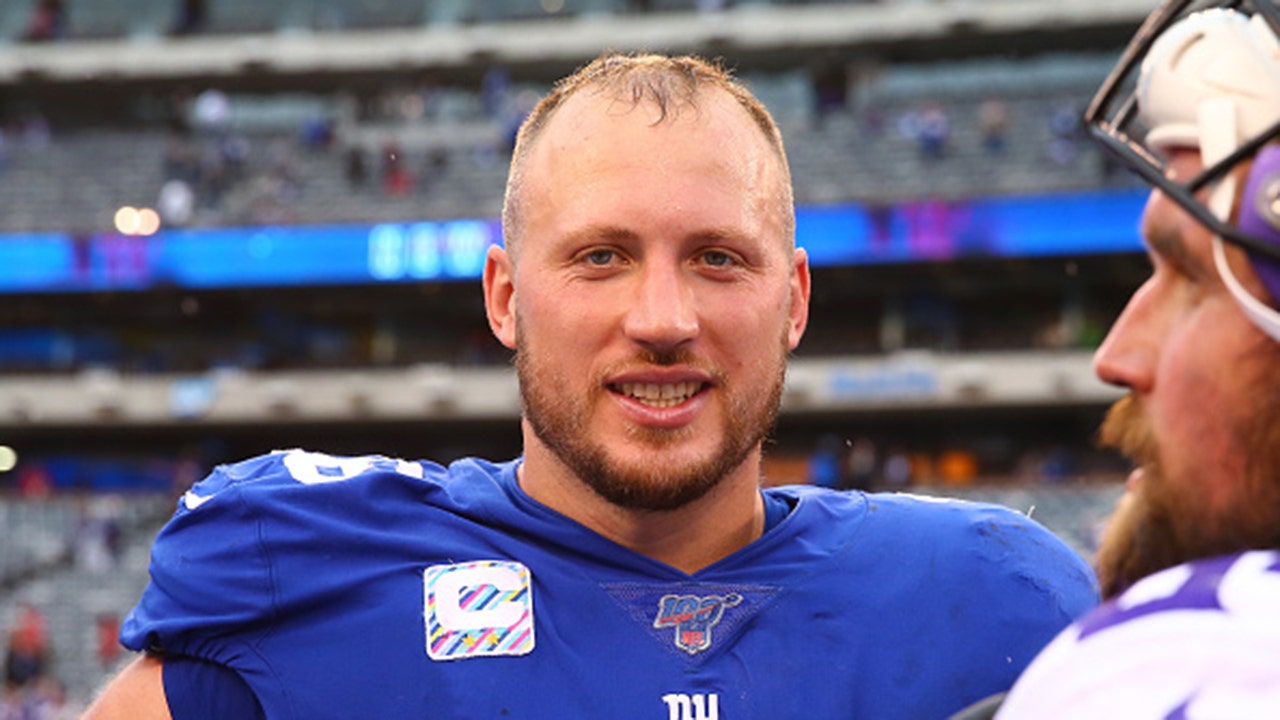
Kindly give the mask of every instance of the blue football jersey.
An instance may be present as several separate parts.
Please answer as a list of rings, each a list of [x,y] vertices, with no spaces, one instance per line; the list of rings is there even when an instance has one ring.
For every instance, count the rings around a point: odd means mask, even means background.
[[[846,493],[807,487],[765,489],[793,510],[752,544],[692,575],[621,547],[529,498],[516,483],[517,460],[499,465],[469,458],[446,466],[376,457],[336,457],[294,449],[219,468],[189,491],[153,546],[150,584],[122,627],[124,645],[201,658],[231,667],[247,681],[272,720],[547,718],[718,720],[799,718],[938,719],[1009,685],[1041,647],[1096,602],[1095,579],[1084,561],[1043,527],[1004,507],[893,494]]]

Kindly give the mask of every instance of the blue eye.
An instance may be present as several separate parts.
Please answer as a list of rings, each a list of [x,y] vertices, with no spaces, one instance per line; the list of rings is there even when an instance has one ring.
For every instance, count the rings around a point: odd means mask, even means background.
[[[713,267],[727,267],[733,264],[733,259],[729,254],[718,251],[708,251],[702,255],[704,263]]]
[[[588,253],[585,257],[586,262],[592,265],[602,266],[607,265],[613,261],[616,255],[614,251],[609,249],[596,249]]]

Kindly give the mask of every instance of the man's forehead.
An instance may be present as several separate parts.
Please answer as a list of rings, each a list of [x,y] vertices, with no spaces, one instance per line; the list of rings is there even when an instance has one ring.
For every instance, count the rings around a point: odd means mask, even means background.
[[[634,92],[627,87],[589,85],[570,95],[548,120],[547,135],[569,133],[571,137],[589,128],[629,126],[650,127],[657,130],[706,124],[714,120],[719,123],[732,116],[732,111],[736,109],[744,121],[749,119],[744,109],[732,107],[738,104],[727,91],[713,87],[699,88],[694,96],[687,97],[679,93],[671,93],[662,105],[647,93],[638,89]]]
[[[692,103],[684,100],[661,107],[650,97],[633,98],[610,87],[599,92],[588,86],[568,98],[548,121],[542,137],[531,146],[529,160],[530,174],[539,175],[554,167],[598,166],[637,163],[658,167],[683,159],[683,168],[700,161],[739,177],[753,185],[787,178],[785,171],[777,176],[778,158],[763,133],[733,95],[717,86],[702,87]],[[733,148],[734,152],[723,152],[722,148]]]

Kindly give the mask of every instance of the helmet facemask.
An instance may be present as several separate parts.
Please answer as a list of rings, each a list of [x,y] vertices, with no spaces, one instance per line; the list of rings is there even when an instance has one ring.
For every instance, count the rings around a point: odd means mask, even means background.
[[[1243,247],[1273,299],[1280,299],[1280,143],[1275,142],[1280,136],[1280,9],[1269,0],[1169,0],[1146,20],[1091,104],[1084,118],[1092,134],[1130,169],[1182,207],[1213,234],[1215,264],[1229,291],[1252,322],[1280,343],[1280,313],[1242,288],[1226,262],[1223,241]],[[1173,180],[1165,170],[1165,151],[1174,147],[1194,148],[1202,154],[1203,170],[1194,177]]]

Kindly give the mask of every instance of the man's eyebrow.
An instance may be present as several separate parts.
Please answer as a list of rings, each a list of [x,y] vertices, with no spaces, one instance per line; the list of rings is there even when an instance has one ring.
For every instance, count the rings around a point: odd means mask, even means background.
[[[640,236],[632,230],[611,224],[589,224],[572,230],[563,237],[572,243],[615,242],[620,243],[638,240]],[[741,233],[729,228],[708,228],[690,233],[683,239],[700,244],[719,244],[743,237]]]
[[[584,243],[607,242],[623,242],[635,240],[638,236],[632,231],[612,224],[590,224],[572,230],[563,237],[573,244]]]
[[[689,239],[703,244],[714,244],[727,243],[744,238],[743,234],[728,228],[711,228],[693,233],[689,236]]]

